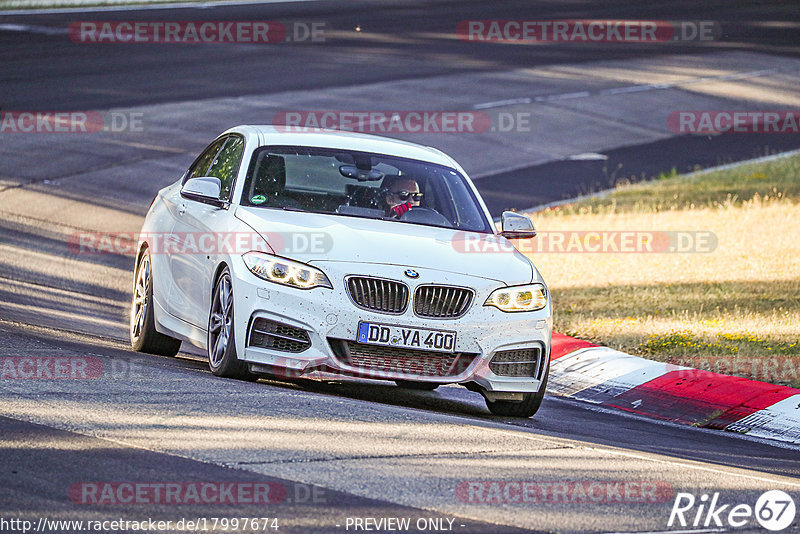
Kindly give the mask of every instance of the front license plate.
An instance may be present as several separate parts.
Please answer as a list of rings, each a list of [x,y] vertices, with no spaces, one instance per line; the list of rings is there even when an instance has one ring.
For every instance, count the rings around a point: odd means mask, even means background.
[[[363,322],[359,322],[358,335],[357,341],[361,343],[415,349],[444,352],[455,352],[456,332],[414,328]]]

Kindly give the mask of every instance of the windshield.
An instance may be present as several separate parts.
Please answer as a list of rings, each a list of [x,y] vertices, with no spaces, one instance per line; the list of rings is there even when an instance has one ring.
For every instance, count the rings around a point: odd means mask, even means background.
[[[471,189],[462,175],[452,168],[425,162],[372,153],[305,147],[262,147],[254,152],[248,170],[241,202],[243,206],[296,210],[335,215],[390,220],[406,223],[421,224],[479,232],[492,233],[491,227]]]

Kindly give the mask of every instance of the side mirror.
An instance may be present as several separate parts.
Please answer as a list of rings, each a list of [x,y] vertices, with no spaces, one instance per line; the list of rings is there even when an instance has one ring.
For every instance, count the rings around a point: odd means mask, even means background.
[[[186,198],[197,201],[215,205],[221,207],[225,207],[228,203],[219,199],[221,191],[221,181],[215,177],[195,177],[187,180],[183,185],[181,189],[181,195]]]
[[[521,214],[509,211],[502,212],[502,228],[500,235],[510,239],[521,239],[532,238],[536,236],[536,232],[530,218]]]

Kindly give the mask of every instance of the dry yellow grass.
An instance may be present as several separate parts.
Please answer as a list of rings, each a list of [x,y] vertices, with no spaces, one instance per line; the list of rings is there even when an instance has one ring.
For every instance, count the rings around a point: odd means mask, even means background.
[[[800,387],[800,196],[800,157],[788,159],[685,179],[680,177],[621,188],[608,197],[532,214],[545,243],[559,232],[606,231],[639,231],[712,232],[718,241],[712,252],[672,253],[629,253],[545,252],[529,252],[553,293],[557,331],[651,358]]]

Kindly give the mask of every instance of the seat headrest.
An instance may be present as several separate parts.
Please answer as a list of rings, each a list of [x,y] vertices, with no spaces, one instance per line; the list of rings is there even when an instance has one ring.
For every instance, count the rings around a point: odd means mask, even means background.
[[[265,152],[259,155],[254,173],[252,195],[277,196],[284,190],[286,182],[286,172],[285,161],[282,156],[272,155]]]

